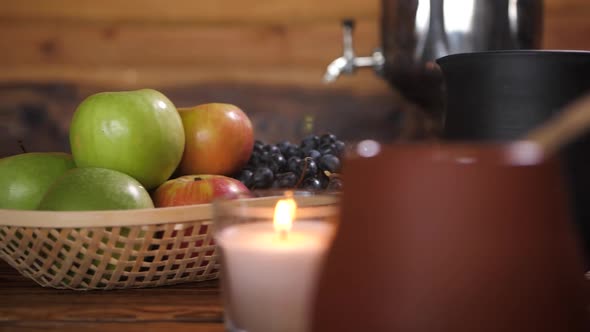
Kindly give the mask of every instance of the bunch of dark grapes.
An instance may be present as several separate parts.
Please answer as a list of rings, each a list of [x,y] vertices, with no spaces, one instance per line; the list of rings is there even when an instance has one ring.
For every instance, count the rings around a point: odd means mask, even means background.
[[[283,188],[317,190],[341,190],[342,182],[340,177],[341,161],[346,144],[331,133],[320,135],[311,135],[303,139],[300,144],[295,144],[288,141],[284,141],[277,144],[266,144],[260,141],[255,141],[252,154],[246,166],[239,172],[234,177],[242,182],[247,187],[252,190],[256,189]]]

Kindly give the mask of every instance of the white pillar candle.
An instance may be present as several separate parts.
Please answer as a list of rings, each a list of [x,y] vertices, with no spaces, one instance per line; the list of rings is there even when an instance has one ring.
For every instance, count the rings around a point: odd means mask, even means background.
[[[262,222],[229,226],[220,231],[217,235],[216,241],[222,252],[223,262],[223,291],[226,298],[226,314],[235,326],[248,332],[303,332],[309,330],[309,317],[316,283],[322,261],[334,230],[334,226],[327,222],[295,221],[285,236],[278,233],[271,222]]]

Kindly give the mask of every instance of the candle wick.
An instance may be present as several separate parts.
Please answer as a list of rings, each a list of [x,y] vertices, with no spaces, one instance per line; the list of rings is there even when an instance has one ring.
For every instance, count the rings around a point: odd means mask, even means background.
[[[287,230],[283,230],[279,231],[279,237],[281,241],[286,241],[288,237],[288,233]]]

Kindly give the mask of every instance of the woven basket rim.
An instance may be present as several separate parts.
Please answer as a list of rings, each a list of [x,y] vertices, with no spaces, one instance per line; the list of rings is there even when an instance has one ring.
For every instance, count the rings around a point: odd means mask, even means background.
[[[203,204],[169,207],[126,210],[82,211],[45,211],[0,209],[0,226],[32,227],[43,228],[65,228],[88,227],[109,227],[132,226],[178,223],[193,221],[204,221],[213,219],[212,203]],[[247,198],[247,200],[260,201],[277,198],[272,196]],[[325,198],[331,196],[317,195]]]
[[[200,220],[208,220],[212,218],[212,204],[202,204],[198,205],[191,205],[172,207],[125,210],[83,211],[51,211],[17,210],[0,209],[0,226],[34,227],[47,228],[95,227],[133,226],[172,223]]]

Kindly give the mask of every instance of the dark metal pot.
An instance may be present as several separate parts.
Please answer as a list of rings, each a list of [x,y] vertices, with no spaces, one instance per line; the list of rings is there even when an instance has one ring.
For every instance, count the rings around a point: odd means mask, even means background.
[[[514,50],[457,54],[444,57],[437,60],[444,77],[446,92],[446,106],[443,135],[447,140],[476,141],[506,141],[518,138],[547,120],[567,104],[590,90],[590,52],[578,51],[566,51]],[[590,268],[590,133],[570,145],[562,154],[566,173],[570,183],[576,220],[584,240]]]

